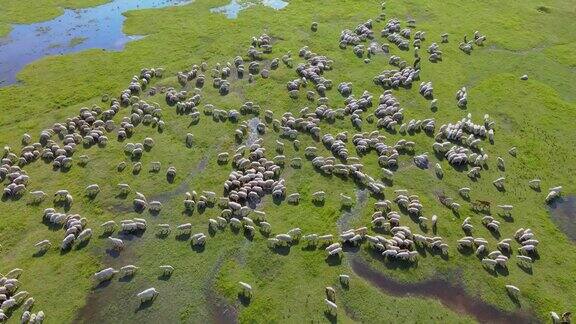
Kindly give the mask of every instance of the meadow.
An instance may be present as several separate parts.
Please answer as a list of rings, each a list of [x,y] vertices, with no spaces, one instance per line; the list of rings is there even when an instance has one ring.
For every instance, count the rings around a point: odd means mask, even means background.
[[[22,134],[29,133],[35,140],[42,130],[77,114],[80,107],[107,106],[101,95],[117,96],[144,67],[163,67],[167,72],[148,87],[181,87],[174,75],[201,62],[226,64],[238,55],[245,56],[252,37],[266,33],[274,39],[273,53],[264,55],[266,61],[291,51],[295,66],[304,61],[297,52],[303,46],[334,61],[333,69],[323,74],[335,84],[352,81],[356,98],[366,89],[376,100],[384,90],[373,83],[373,77],[390,67],[387,55],[379,53],[367,64],[348,50],[338,48],[340,32],[386,13],[386,20],[374,23],[375,41],[381,43],[380,32],[389,18],[416,19],[416,30],[426,30],[420,79],[433,82],[439,109],[433,112],[415,87],[393,91],[408,119],[435,118],[437,125],[454,123],[470,114],[478,124],[486,113],[495,121],[495,144],[483,141],[482,146],[490,158],[478,181],[472,182],[466,175],[432,153],[433,138],[423,133],[405,134],[380,131],[391,145],[401,138],[416,142],[415,154],[429,153],[431,165],[441,163],[445,175],[439,180],[432,171],[415,167],[412,154],[401,154],[393,182],[383,195],[392,201],[395,189],[406,189],[420,197],[426,216],[439,215],[437,234],[451,246],[448,258],[423,251],[416,265],[402,266],[384,261],[365,244],[347,251],[340,261],[327,260],[323,249],[307,249],[302,242],[282,251],[267,248],[267,238],[258,232],[252,240],[227,228],[209,236],[204,249],[199,250],[172,235],[162,239],[154,235],[154,225],[192,223],[193,232],[208,232],[208,219],[221,215],[219,206],[187,215],[182,207],[184,192],[210,190],[219,194],[233,166],[216,162],[218,153],[235,151],[234,122],[215,122],[203,113],[195,126],[187,116],[178,115],[161,94],[139,96],[144,100],[161,105],[166,130],[139,125],[131,138],[119,143],[113,131],[106,147],[79,148],[75,155],[89,155],[90,163],[62,172],[39,160],[24,168],[30,177],[28,191],[42,190],[50,195],[42,204],[32,205],[28,194],[17,200],[0,200],[0,273],[16,267],[24,269],[21,288],[36,299],[34,310],[44,310],[47,323],[88,322],[116,323],[141,322],[269,322],[466,323],[482,320],[434,297],[415,295],[398,296],[384,292],[353,271],[350,260],[360,260],[373,270],[401,283],[417,283],[438,278],[462,287],[466,294],[507,314],[519,314],[533,322],[549,321],[549,312],[576,311],[576,255],[574,243],[553,223],[545,199],[548,187],[563,186],[564,196],[576,193],[576,152],[576,60],[575,8],[571,0],[477,1],[389,1],[384,11],[378,1],[291,0],[287,7],[279,11],[257,5],[241,12],[235,21],[209,10],[227,3],[223,0],[197,0],[186,6],[128,12],[124,31],[147,36],[126,46],[122,52],[108,52],[97,49],[44,59],[28,66],[18,75],[21,84],[0,88],[0,144],[20,151]],[[265,197],[258,209],[266,212],[274,235],[298,226],[305,233],[332,234],[370,224],[374,203],[383,198],[370,195],[363,201],[353,180],[321,175],[287,139],[285,156],[305,159],[302,168],[284,167],[280,176],[286,180],[287,193],[300,192],[301,200],[297,207]],[[315,108],[302,91],[298,99],[289,98],[285,84],[297,77],[296,71],[282,64],[266,79],[257,77],[255,82],[232,80],[230,94],[221,97],[207,73],[201,105],[210,103],[221,109],[237,109],[248,100],[274,112],[274,119],[289,111],[296,116],[303,107]],[[511,257],[507,271],[488,273],[474,254],[460,253],[455,242],[465,235],[460,224],[469,216],[475,226],[474,236],[487,238],[492,248],[501,238],[512,237],[517,228],[531,228],[539,240],[538,255],[531,272],[523,271]],[[76,199],[68,212],[83,215],[96,233],[87,246],[60,253],[61,230],[52,230],[41,222],[44,208],[53,207],[52,194],[60,189],[68,189]],[[1,0],[0,33],[9,31],[9,24],[53,18],[63,7],[95,5],[99,1],[66,1],[30,2]],[[98,228],[104,221],[135,218],[146,217],[150,228],[142,235],[126,238],[126,248],[117,256],[108,252],[109,244]],[[502,222],[498,238],[480,224],[481,215],[472,212],[470,203],[458,195],[459,187],[471,187],[471,199],[514,205],[513,220],[504,221],[493,209],[493,216]],[[117,197],[117,183],[126,183],[152,200],[160,200],[165,207],[158,216],[132,211],[133,192],[125,199]],[[141,268],[131,281],[115,280],[94,290],[91,277],[99,269],[134,264]],[[136,175],[131,172],[132,161],[122,151],[126,142],[140,142],[152,136],[157,144],[142,156],[143,171]],[[348,117],[331,123],[322,123],[322,134],[348,131],[350,135],[377,130],[376,123],[364,123],[360,132],[352,127]],[[450,42],[442,45],[443,62],[429,63],[424,50],[443,33],[450,33]],[[488,39],[468,56],[458,49],[458,42],[478,29]],[[324,289],[327,285],[337,288],[338,316],[325,316]],[[360,157],[366,173],[380,179],[382,172],[374,152]],[[142,308],[135,294],[148,287],[156,287],[161,294],[152,304]],[[280,135],[269,126],[262,138],[270,159]],[[300,147],[317,146],[321,156],[332,156],[329,150],[306,134],[299,134]],[[247,304],[238,298],[238,281],[251,283],[255,295]],[[439,192],[453,198],[463,206],[457,215],[438,202]],[[44,256],[34,257],[34,243],[47,238],[55,244]],[[457,108],[454,95],[463,85],[468,88],[469,102],[466,109]],[[334,88],[326,93],[331,105],[343,108],[345,100]],[[341,210],[339,193],[352,196],[359,208]],[[176,269],[169,281],[158,277],[160,264],[170,264]],[[84,188],[94,182],[102,188],[95,200],[84,197]],[[311,194],[320,190],[327,192],[324,206],[311,203]],[[519,300],[510,299],[504,288],[508,283],[521,289]],[[391,53],[413,62],[413,49],[405,52],[391,45]],[[408,215],[403,215],[402,224],[428,236]],[[169,164],[179,170],[173,183],[166,182],[165,171]],[[542,178],[542,193],[529,189],[528,180]],[[505,175],[506,191],[497,191],[491,181]],[[344,290],[338,282],[338,274],[350,274],[350,287]],[[162,161],[162,173],[147,172],[151,161]],[[184,146],[185,134],[193,133],[196,141],[191,149]],[[131,111],[124,107],[114,119],[117,123]],[[505,158],[505,172],[496,167],[497,156]],[[120,161],[127,161],[128,169],[118,173],[116,167]],[[317,32],[309,30],[313,20],[320,24]],[[510,147],[518,148],[516,158],[507,153]],[[349,140],[347,147],[353,157],[356,150]],[[16,310],[11,321],[16,322],[22,311]]]

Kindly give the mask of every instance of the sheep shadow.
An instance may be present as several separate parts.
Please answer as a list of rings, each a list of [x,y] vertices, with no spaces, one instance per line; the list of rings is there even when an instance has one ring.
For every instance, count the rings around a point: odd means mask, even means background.
[[[156,236],[159,239],[166,239],[169,235],[169,233],[156,233],[155,237]]]
[[[116,195],[115,194],[115,198],[120,199],[126,199],[128,195],[128,193],[120,193]]]
[[[342,257],[338,255],[334,255],[332,256],[328,256],[325,260],[326,263],[330,266],[338,266],[342,264]]]
[[[153,305],[154,300],[152,299],[140,303],[138,307],[135,311],[135,313],[137,313],[141,311],[145,310],[149,308]]]
[[[173,274],[168,274],[164,273],[160,275],[156,278],[159,280],[163,281],[167,281],[171,279],[172,275]]]
[[[337,316],[336,314],[332,314],[329,310],[325,310],[324,313],[324,315],[328,321],[332,324],[334,324],[338,322],[337,320]]]
[[[125,283],[130,282],[134,279],[135,275],[136,274],[126,274],[118,279],[119,282],[123,282]]]
[[[524,266],[520,264],[517,263],[518,268],[519,268],[524,272],[527,274],[532,275],[533,275],[533,268],[531,267]]]
[[[496,270],[495,270],[499,275],[504,276],[508,276],[509,274],[509,269],[506,267],[496,267]]]
[[[281,246],[272,248],[272,251],[277,254],[281,255],[286,256],[290,254],[291,246],[287,245],[289,246]]]
[[[175,176],[170,174],[167,174],[166,176],[166,180],[170,183],[172,183],[170,184],[174,183],[175,179]]]
[[[191,233],[183,233],[175,235],[175,240],[180,241],[186,241],[190,239],[191,235]]]
[[[496,239],[500,239],[501,235],[499,231],[497,231],[489,230],[488,232]]]
[[[105,239],[111,236],[112,234],[113,236],[114,231],[108,231],[103,233],[98,236],[99,239]]]
[[[251,298],[250,298],[239,292],[237,296],[239,301],[243,306],[248,307],[251,302]]]
[[[121,255],[119,250],[113,249],[107,249],[106,252],[107,255],[113,258],[117,258]]]
[[[205,250],[205,244],[199,245],[195,244],[191,244],[191,248],[194,252],[199,253],[203,253]]]
[[[38,258],[43,256],[49,251],[47,250],[48,249],[44,250],[37,251],[31,255],[35,258]]]
[[[108,280],[101,282],[94,286],[92,288],[93,291],[100,290],[105,288],[111,285],[112,281],[111,280]]]
[[[310,245],[306,245],[301,248],[302,251],[315,251],[317,247],[314,245],[308,244]]]
[[[88,240],[85,240],[76,245],[75,248],[76,251],[82,250],[84,248],[89,244],[90,240],[91,239],[86,239]]]

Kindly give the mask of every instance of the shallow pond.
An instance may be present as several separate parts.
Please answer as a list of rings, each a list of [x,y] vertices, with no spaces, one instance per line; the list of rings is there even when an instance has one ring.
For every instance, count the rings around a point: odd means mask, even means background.
[[[356,274],[387,294],[400,297],[420,296],[425,297],[432,298],[439,301],[448,308],[456,312],[467,314],[475,318],[482,323],[538,323],[538,320],[534,318],[532,314],[525,313],[521,311],[510,313],[499,309],[494,306],[487,303],[476,297],[469,295],[460,284],[456,284],[440,279],[432,279],[420,282],[410,283],[403,283],[373,269],[359,257],[349,254],[351,267]]]
[[[141,38],[142,36],[124,34],[122,27],[125,19],[124,12],[137,9],[158,8],[188,4],[191,0],[114,0],[110,2],[99,6],[82,9],[66,9],[62,15],[51,20],[37,23],[13,25],[9,35],[0,39],[0,87],[15,83],[17,81],[16,74],[26,65],[45,56],[66,54],[94,48],[98,48],[115,51],[122,50],[127,42]]]
[[[288,1],[278,0],[255,0],[251,1],[239,0],[231,0],[229,4],[220,7],[212,8],[211,11],[212,12],[225,14],[227,18],[232,19],[237,18],[239,12],[255,5],[259,4],[278,10],[282,9],[288,5]]]
[[[553,222],[557,225],[557,227],[567,235],[570,240],[576,242],[576,195],[572,195],[570,196],[561,198],[554,201],[550,206],[550,211]]]

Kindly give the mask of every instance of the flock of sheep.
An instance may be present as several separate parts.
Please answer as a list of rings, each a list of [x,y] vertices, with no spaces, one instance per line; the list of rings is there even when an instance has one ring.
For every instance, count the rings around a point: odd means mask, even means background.
[[[478,177],[491,160],[481,144],[495,141],[496,124],[486,114],[481,122],[474,122],[471,115],[454,122],[437,127],[435,119],[405,120],[406,112],[394,95],[396,89],[409,87],[420,79],[421,66],[418,51],[427,37],[424,31],[413,31],[417,23],[411,19],[403,29],[401,20],[394,18],[387,20],[381,36],[404,52],[414,47],[416,61],[411,66],[398,55],[390,55],[390,43],[376,43],[371,20],[341,32],[339,48],[353,47],[354,54],[362,58],[367,51],[366,64],[373,55],[389,55],[389,64],[397,68],[384,71],[372,79],[384,91],[377,97],[367,91],[355,98],[352,82],[342,82],[335,87],[344,100],[344,108],[335,108],[326,95],[335,85],[324,74],[332,69],[333,61],[304,47],[297,54],[303,61],[294,68],[297,77],[286,84],[289,97],[297,98],[301,89],[307,88],[306,98],[317,107],[301,109],[299,114],[285,113],[276,118],[272,110],[264,110],[264,120],[251,123],[241,120],[244,115],[260,116],[260,105],[248,101],[237,110],[218,109],[206,102],[201,112],[202,91],[207,79],[212,79],[212,85],[223,96],[230,92],[233,73],[240,81],[248,69],[248,82],[255,82],[258,77],[265,79],[282,63],[288,68],[293,68],[291,53],[264,63],[264,54],[272,53],[273,39],[265,34],[253,38],[245,59],[238,55],[231,63],[214,65],[208,77],[208,64],[193,65],[190,70],[177,72],[176,77],[180,85],[194,87],[192,92],[171,88],[159,90],[148,86],[156,79],[164,76],[164,69],[143,69],[116,98],[102,97],[110,108],[82,108],[77,115],[42,131],[36,143],[29,134],[24,134],[20,150],[5,146],[0,169],[0,179],[4,184],[3,194],[6,199],[16,199],[26,194],[29,178],[24,168],[38,160],[48,161],[54,169],[74,168],[74,162],[83,167],[89,165],[90,158],[77,152],[92,146],[106,147],[112,134],[121,142],[127,141],[139,127],[155,127],[160,131],[168,126],[162,117],[173,108],[177,114],[188,116],[193,123],[205,122],[200,113],[215,121],[236,123],[235,137],[241,144],[232,152],[219,152],[217,159],[220,164],[230,164],[232,169],[223,184],[224,194],[219,197],[214,191],[188,192],[182,197],[182,210],[220,208],[220,216],[208,220],[206,231],[218,231],[228,227],[252,237],[259,232],[266,236],[270,250],[302,243],[308,246],[325,248],[326,258],[341,258],[346,245],[365,245],[380,254],[385,262],[417,262],[420,248],[442,255],[450,254],[449,243],[441,237],[418,234],[401,215],[408,213],[420,229],[432,228],[435,234],[440,217],[435,215],[426,216],[424,207],[418,196],[404,189],[396,190],[394,200],[384,199],[385,182],[393,179],[401,155],[415,153],[415,142],[403,139],[391,144],[380,131],[360,132],[363,122],[375,123],[380,130],[408,135],[421,132],[435,136],[431,149],[455,167],[470,166],[468,176],[472,179]],[[282,173],[287,163],[297,170],[307,159],[319,173],[351,179],[378,198],[370,222],[364,227],[349,229],[337,235],[330,233],[305,233],[299,228],[275,234],[265,212],[256,210],[266,195],[297,206],[302,198],[298,192],[288,192]],[[493,248],[486,239],[474,235],[475,225],[481,225],[493,232],[500,232],[500,222],[487,214],[479,223],[467,217],[462,224],[463,238],[455,242],[458,250],[472,249],[488,272],[507,267],[510,255],[517,251],[516,260],[521,267],[531,268],[539,243],[532,229],[519,228],[512,237],[503,239]],[[62,229],[61,251],[88,244],[94,233],[87,217],[59,212],[58,208],[70,208],[74,202],[73,194],[64,188],[52,194],[54,207],[45,209],[42,220],[49,227]],[[5,320],[18,305],[23,309],[22,323],[42,323],[44,312],[30,313],[34,300],[24,291],[17,292],[21,270],[15,269],[0,279],[0,322]],[[129,234],[148,232],[148,222],[143,217],[119,221],[111,220],[101,223],[99,231],[107,235],[111,249],[121,252],[125,247],[123,239],[113,236],[115,232]],[[209,238],[202,232],[192,234],[192,225],[163,223],[155,226],[156,236],[165,237],[175,230],[178,235],[188,235],[193,246],[205,246]],[[117,186],[118,194],[126,196],[134,192],[133,209],[139,212],[163,213],[161,201],[149,200],[125,182]],[[142,143],[126,142],[123,150],[132,160],[132,173],[137,174],[144,168],[140,159],[154,148],[156,141],[148,136]],[[92,275],[96,284],[111,280],[115,275],[134,276],[140,267],[127,265],[119,269],[107,268]],[[286,142],[300,150],[299,136],[311,136],[319,145],[304,147],[304,158],[284,156]],[[322,123],[348,118],[356,134],[345,131],[335,134],[322,132]],[[369,175],[360,161],[360,157],[369,155],[373,150],[382,169],[381,175]],[[438,107],[432,81],[420,83],[419,93],[429,101],[432,110]],[[475,31],[473,40],[460,43],[459,48],[469,54],[474,46],[482,46],[487,37]],[[325,303],[329,314],[336,315],[337,307],[334,288],[326,287]],[[260,136],[272,131],[279,135],[273,153],[266,149]],[[432,43],[427,50],[430,62],[437,63],[443,60],[440,44]],[[154,287],[135,294],[141,302],[153,301],[160,293]],[[468,102],[468,90],[463,86],[455,95],[456,106],[464,109]],[[413,154],[414,166],[429,169],[428,152]],[[169,110],[143,99],[146,95],[152,96],[163,92]],[[44,239],[35,244],[36,254],[49,253],[53,243]],[[83,194],[95,200],[101,191],[99,184],[88,184]],[[49,196],[42,190],[29,191],[32,202],[39,205]],[[456,214],[462,206],[448,196],[439,201]],[[253,299],[253,288],[249,283],[239,282],[240,295]],[[544,201],[550,202],[561,195],[561,186],[549,189]],[[354,205],[354,198],[341,193],[338,198],[343,209]],[[323,190],[312,194],[314,204],[323,204],[328,195]],[[513,285],[505,285],[505,289],[512,298],[518,298],[522,291]],[[512,217],[513,205],[498,205],[503,217]],[[175,179],[178,170],[173,166],[168,166],[165,173],[169,182]],[[195,145],[195,135],[189,133],[182,139],[187,148]],[[159,267],[163,275],[170,276],[175,269],[168,264]],[[493,181],[496,190],[505,188],[505,176]],[[149,166],[150,172],[162,171],[162,162],[156,161]],[[471,189],[463,186],[458,192],[465,199],[470,199]],[[436,163],[433,170],[438,178],[444,177],[442,167]],[[536,190],[540,190],[540,179],[535,179],[526,184]],[[505,170],[505,157],[496,157],[498,169]],[[344,274],[339,277],[341,285],[350,285],[350,276]],[[130,164],[122,160],[116,167],[120,173]],[[446,33],[437,41],[441,44],[449,43]],[[321,156],[322,145],[332,156]],[[310,28],[316,32],[320,26],[315,21]],[[513,157],[519,152],[513,147],[508,153]],[[555,322],[561,321],[557,313],[551,313]],[[348,151],[349,140],[356,152]],[[367,48],[362,44],[371,41]],[[383,14],[376,21],[384,20]]]

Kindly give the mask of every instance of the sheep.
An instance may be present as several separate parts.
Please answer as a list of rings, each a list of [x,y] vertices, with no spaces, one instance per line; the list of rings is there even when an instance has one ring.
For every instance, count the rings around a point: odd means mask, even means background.
[[[330,287],[325,287],[325,292],[327,297],[326,298],[331,301],[334,302],[336,301],[336,292],[334,288]]]
[[[13,269],[6,274],[5,277],[9,279],[18,279],[23,272],[23,270],[19,268],[14,268],[16,269]]]
[[[68,234],[63,240],[61,246],[61,250],[63,251],[69,249],[74,242],[76,238],[77,237],[73,234]]]
[[[349,285],[350,277],[349,275],[341,274],[340,276],[339,274],[339,279],[340,283],[344,286],[348,286]]]
[[[336,316],[337,312],[337,305],[333,302],[327,299],[324,299],[325,303],[327,307],[327,308],[326,312],[333,316]]]
[[[202,233],[196,233],[198,234],[194,234],[191,238],[191,244],[194,245],[204,246],[206,240],[206,236]]]
[[[251,299],[252,297],[252,290],[253,292],[252,286],[248,284],[241,281],[237,283],[239,283],[241,291],[240,293],[243,297]]]
[[[159,294],[159,293],[156,289],[152,287],[153,288],[149,288],[137,294],[137,296],[140,300],[141,303],[148,302],[146,301],[154,300]]]
[[[156,226],[158,235],[169,235],[171,231],[170,225],[168,224],[159,224]]]
[[[125,195],[131,192],[131,188],[128,184],[122,183],[121,183],[116,186],[119,188],[120,192],[121,195]]]
[[[187,223],[179,225],[175,228],[178,230],[180,236],[181,235],[187,235],[191,233],[192,224],[190,223]]]
[[[91,198],[95,197],[100,191],[100,187],[96,184],[93,184],[89,185],[85,188],[86,196],[90,197]]]
[[[515,286],[511,285],[505,285],[505,287],[507,291],[513,298],[517,299],[520,293],[520,289]]]
[[[23,302],[22,308],[25,312],[30,310],[34,304],[35,303],[35,299],[31,297],[28,297],[24,303]]]
[[[288,194],[287,201],[288,203],[293,204],[298,204],[300,199],[300,194],[298,193],[294,193],[289,195]]]
[[[37,249],[37,253],[42,253],[49,249],[51,246],[51,242],[48,240],[42,240],[34,245]]]
[[[125,246],[124,242],[121,239],[110,237],[108,239],[109,241],[112,245],[112,249],[118,251],[123,250]]]
[[[33,199],[33,203],[39,203],[43,201],[44,201],[47,196],[43,191],[33,191],[29,193],[32,195]]]
[[[88,241],[92,236],[92,230],[89,228],[84,230],[79,234],[78,235],[76,239],[76,242],[81,243]]]
[[[529,184],[530,188],[535,189],[533,190],[538,190],[540,189],[540,185],[541,181],[540,179],[532,179],[534,180],[530,180],[528,184]]]
[[[152,161],[151,164],[150,171],[156,173],[160,171],[161,167],[161,162],[157,161]]]
[[[110,280],[114,275],[118,273],[118,271],[112,268],[107,268],[95,273],[93,276],[94,281],[98,284],[102,283],[102,282]]]
[[[133,276],[139,269],[139,267],[132,265],[125,265],[127,266],[123,266],[120,270],[121,276],[125,277],[128,276]]]
[[[161,271],[163,276],[171,276],[175,268],[170,265],[162,265],[159,267]]]
[[[458,190],[459,194],[464,198],[469,198],[470,191],[471,189],[467,187],[463,187]]]
[[[106,222],[101,224],[100,227],[103,229],[104,233],[109,233],[114,231],[117,226],[116,222],[112,220]]]

